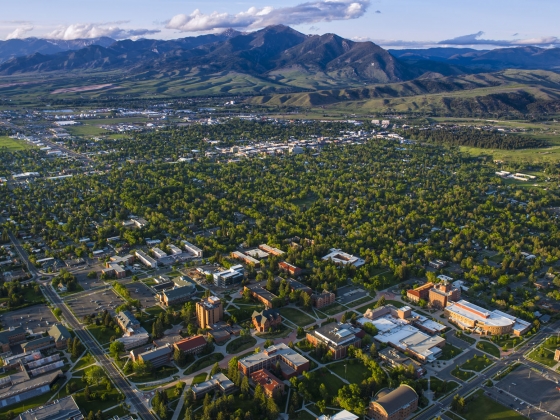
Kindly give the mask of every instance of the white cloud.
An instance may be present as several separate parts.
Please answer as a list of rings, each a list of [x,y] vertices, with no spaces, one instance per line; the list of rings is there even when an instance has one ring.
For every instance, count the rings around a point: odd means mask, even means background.
[[[18,27],[15,30],[8,34],[6,38],[7,40],[14,39],[19,39],[24,38],[26,34],[34,29],[34,27],[29,25]]]
[[[154,29],[127,29],[116,26],[112,23],[99,24],[87,23],[85,24],[72,24],[64,27],[60,27],[46,35],[46,38],[68,40],[93,38],[102,37],[108,37],[116,39],[134,38],[136,37],[158,33],[160,32],[160,30]]]
[[[198,9],[194,10],[190,15],[180,14],[173,17],[166,23],[166,28],[187,32],[195,32],[208,31],[231,28],[255,29],[278,24],[293,25],[314,23],[325,21],[356,19],[364,15],[370,4],[370,0],[319,0],[304,3],[291,7],[275,8],[268,6],[260,8],[252,7],[246,11],[235,14],[213,12],[209,14],[205,14]]]
[[[503,47],[522,46],[530,45],[547,47],[560,45],[560,38],[553,36],[549,36],[525,39],[503,40],[494,40],[481,38],[484,33],[482,30],[474,34],[469,34],[438,42],[439,45],[468,46],[478,45],[497,46]]]

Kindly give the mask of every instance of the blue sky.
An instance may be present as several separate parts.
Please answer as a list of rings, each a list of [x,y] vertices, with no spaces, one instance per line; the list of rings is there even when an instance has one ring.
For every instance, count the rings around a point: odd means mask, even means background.
[[[219,31],[232,26],[239,30],[255,30],[268,24],[283,23],[305,33],[336,33],[347,38],[358,40],[371,40],[387,47],[421,47],[437,45],[470,46],[481,48],[522,45],[560,46],[560,27],[557,22],[560,15],[560,0],[303,0],[253,0],[241,1],[209,0],[204,1],[154,0],[2,0],[2,12],[0,16],[0,39],[28,37],[32,36],[68,39],[106,35],[116,38],[133,38],[142,37],[168,39]]]

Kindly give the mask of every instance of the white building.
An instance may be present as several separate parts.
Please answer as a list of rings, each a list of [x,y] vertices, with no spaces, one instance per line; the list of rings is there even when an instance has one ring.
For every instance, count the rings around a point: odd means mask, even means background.
[[[360,258],[344,252],[339,249],[332,248],[330,253],[322,258],[322,260],[326,261],[330,260],[338,265],[346,265],[350,264],[356,266],[354,267],[359,267],[365,264],[365,260]]]
[[[163,258],[167,256],[167,253],[158,248],[152,248],[152,253],[159,259]]]
[[[142,251],[138,249],[135,253],[136,257],[145,265],[148,267],[152,268],[156,268],[157,266],[157,262],[152,258]]]
[[[187,241],[183,240],[182,242],[186,250],[193,254],[194,254],[194,256],[198,258],[202,258],[203,256],[203,251],[199,248]]]

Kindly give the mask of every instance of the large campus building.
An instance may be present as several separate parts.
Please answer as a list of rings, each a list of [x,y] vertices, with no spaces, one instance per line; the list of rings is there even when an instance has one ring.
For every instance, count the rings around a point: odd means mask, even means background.
[[[461,293],[460,288],[456,288],[452,286],[451,281],[452,279],[446,276],[441,275],[437,277],[443,282],[436,284],[429,282],[415,289],[411,289],[407,291],[407,298],[412,302],[417,303],[421,300],[425,301],[435,308],[440,309],[444,309],[447,305],[460,299]]]
[[[212,328],[212,326],[222,320],[223,316],[223,306],[219,298],[215,296],[211,296],[196,303],[196,308],[197,318],[200,328]]]
[[[373,339],[390,346],[403,352],[407,352],[413,358],[423,363],[433,361],[441,355],[441,351],[445,344],[445,339],[435,334],[445,330],[445,326],[412,311],[410,307],[406,306],[398,309],[390,304],[373,310],[369,309],[364,315],[364,317],[359,319],[358,323],[362,325],[369,322],[377,328],[378,333]]]
[[[348,347],[353,346],[356,348],[361,348],[361,340],[365,334],[365,332],[359,328],[354,327],[350,324],[344,324],[330,323],[307,333],[306,337],[309,342],[316,347],[320,344],[325,345],[335,360],[346,356]]]
[[[20,414],[15,420],[83,420],[85,419],[74,399],[72,395],[49,402],[43,406],[31,409]]]
[[[339,249],[331,248],[330,253],[323,257],[322,260],[327,261],[331,261],[337,265],[352,265],[356,267],[360,267],[365,264],[365,260],[360,258],[344,252]]]
[[[405,420],[415,412],[418,407],[418,396],[414,389],[408,385],[400,385],[399,387],[391,391],[387,389],[381,389],[370,403],[368,410],[368,417],[377,420]]]
[[[248,356],[238,361],[238,368],[245,376],[249,376],[253,373],[262,369],[267,369],[274,368],[278,361],[283,377],[286,379],[300,375],[305,371],[309,370],[309,361],[297,352],[283,343],[280,343],[269,347],[260,352]]]
[[[491,334],[495,335],[508,334],[512,333],[519,336],[527,332],[531,327],[530,323],[498,310],[490,311],[464,300],[461,300],[446,307],[444,313],[449,319],[463,329],[470,330],[482,334]]]

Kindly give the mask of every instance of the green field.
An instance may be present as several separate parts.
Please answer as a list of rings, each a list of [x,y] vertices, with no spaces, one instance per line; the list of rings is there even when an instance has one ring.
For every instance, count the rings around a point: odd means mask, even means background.
[[[207,373],[200,373],[195,376],[192,381],[192,385],[195,385],[203,382],[206,381],[207,375]]]
[[[235,339],[229,342],[226,347],[226,351],[230,354],[236,354],[246,350],[256,345],[257,341],[253,336],[247,335],[248,336],[243,336]]]
[[[466,381],[476,375],[474,372],[460,370],[457,366],[451,373],[453,376],[461,380]]]
[[[133,382],[138,383],[151,382],[163,379],[169,376],[174,375],[178,372],[177,368],[169,366],[161,366],[161,367],[154,369],[150,372],[145,375],[131,375],[128,379]]]
[[[314,323],[315,319],[310,317],[310,316],[299,310],[294,308],[285,307],[278,309],[282,317],[287,319],[293,323],[299,326],[304,326]]]
[[[91,325],[86,327],[87,329],[97,340],[102,345],[106,344],[110,342],[110,338],[114,336],[118,336],[115,331],[116,330],[103,326]]]
[[[78,136],[91,136],[91,137],[100,135],[107,132],[107,130],[101,128],[95,124],[104,123],[108,123],[102,120],[98,123],[97,120],[95,123],[89,122],[85,124],[65,127],[65,128],[71,135]]]
[[[497,347],[493,344],[489,342],[484,340],[481,340],[477,343],[476,348],[485,352],[495,357],[499,358],[500,356],[500,351],[498,347]]]
[[[474,355],[473,357],[459,367],[464,370],[471,370],[479,372],[483,370],[494,363],[486,357],[482,357]]]
[[[461,349],[450,344],[451,343],[446,343],[443,348],[442,351],[442,355],[437,359],[440,360],[449,360],[455,357],[461,353],[463,353]]]
[[[23,140],[12,139],[7,136],[0,136],[0,150],[5,149],[9,151],[13,151],[24,150],[29,148],[32,147],[29,143]]]
[[[220,353],[215,353],[208,355],[198,359],[186,369],[185,368],[184,374],[187,375],[194,372],[202,369],[212,365],[217,362],[221,361],[225,357]]]
[[[359,361],[353,359],[334,363],[327,365],[329,369],[340,377],[346,379],[351,383],[355,383],[359,384],[370,375],[370,371]]]
[[[534,361],[545,365],[550,367],[554,367],[558,363],[554,359],[554,354],[557,347],[556,341],[556,337],[550,338],[544,343],[531,351],[527,356],[530,359]]]
[[[334,303],[334,304],[324,307],[320,309],[317,309],[318,312],[321,312],[327,315],[334,315],[347,310],[348,309],[347,307],[337,303]]]
[[[467,420],[498,420],[502,419],[506,420],[521,420],[526,418],[515,411],[503,405],[484,395],[484,390],[480,389],[473,394],[474,400],[468,403],[464,411],[460,413],[460,416]]]

